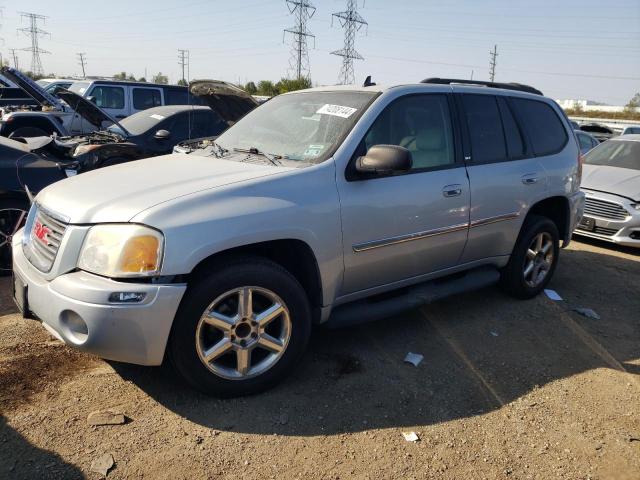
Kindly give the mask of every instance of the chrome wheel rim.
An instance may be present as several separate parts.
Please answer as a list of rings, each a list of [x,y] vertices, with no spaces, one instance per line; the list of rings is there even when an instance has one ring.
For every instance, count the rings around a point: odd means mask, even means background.
[[[0,209],[0,273],[6,273],[12,271],[12,260],[11,251],[12,239],[16,232],[24,225],[27,215],[27,211],[17,208],[7,208],[5,209]]]
[[[273,292],[264,288],[253,286],[244,286],[225,292],[214,300],[207,308],[199,320],[196,331],[196,349],[199,358],[206,368],[219,377],[232,380],[243,380],[257,376],[265,372],[278,362],[287,348],[291,335],[291,320],[287,305]]]
[[[532,240],[527,250],[524,263],[523,274],[525,283],[530,287],[534,288],[542,284],[548,275],[553,264],[554,258],[553,238],[548,232],[543,232],[536,235]]]

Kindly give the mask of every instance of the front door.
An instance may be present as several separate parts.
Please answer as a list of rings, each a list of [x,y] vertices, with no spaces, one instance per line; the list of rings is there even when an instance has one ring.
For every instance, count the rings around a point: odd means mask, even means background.
[[[470,198],[468,178],[454,137],[449,95],[444,94],[420,94],[400,97],[388,105],[377,118],[363,139],[350,165],[373,145],[387,144],[404,146],[412,153],[413,165],[411,171],[405,174],[382,177],[359,177],[349,168],[346,176],[338,179],[342,218],[345,271],[342,296],[375,287],[383,286],[456,265],[462,253],[467,237]]]

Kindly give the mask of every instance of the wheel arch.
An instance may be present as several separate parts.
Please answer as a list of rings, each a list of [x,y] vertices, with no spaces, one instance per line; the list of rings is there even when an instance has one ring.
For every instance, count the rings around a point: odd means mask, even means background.
[[[66,135],[62,125],[57,125],[51,116],[47,116],[34,114],[35,115],[17,115],[11,117],[11,121],[7,122],[2,134],[7,136],[19,129],[29,127],[38,128],[49,134],[53,134],[54,132],[60,135]]]
[[[323,291],[320,270],[316,257],[311,247],[301,239],[286,239],[272,240],[244,245],[217,252],[200,261],[189,274],[188,283],[192,282],[203,275],[205,275],[223,263],[244,258],[257,257],[265,258],[274,262],[283,267],[296,278],[306,292],[311,307],[314,323],[318,323],[320,319],[320,311],[323,301]]]
[[[570,219],[570,209],[569,200],[563,196],[554,196],[543,199],[532,205],[527,214],[527,218],[532,215],[538,215],[546,217],[555,223],[564,247],[568,244],[572,233],[569,225]]]

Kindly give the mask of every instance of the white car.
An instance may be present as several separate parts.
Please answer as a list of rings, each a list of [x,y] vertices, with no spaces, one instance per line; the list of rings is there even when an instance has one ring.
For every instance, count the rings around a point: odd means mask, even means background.
[[[636,134],[640,134],[640,126],[628,126],[624,128],[621,134],[622,135]]]

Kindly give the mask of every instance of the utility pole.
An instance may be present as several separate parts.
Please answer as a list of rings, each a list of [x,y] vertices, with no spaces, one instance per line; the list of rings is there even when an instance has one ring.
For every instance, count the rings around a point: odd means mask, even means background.
[[[490,81],[493,82],[495,78],[496,59],[498,55],[497,50],[497,45],[494,45],[494,47],[493,51],[490,51]]]
[[[178,49],[178,55],[179,65],[181,66],[182,72],[182,79],[183,83],[188,84],[187,80],[185,76],[185,68],[186,66],[188,72],[189,60],[189,50],[182,49]],[[187,72],[187,77],[189,76]]]
[[[353,64],[353,60],[365,60],[355,49],[355,34],[364,26],[368,26],[368,24],[364,19],[357,11],[357,0],[347,0],[347,7],[346,11],[336,13],[332,14],[332,26],[334,17],[338,19],[341,27],[345,29],[344,48],[331,52],[331,54],[343,57],[343,60],[338,82],[346,85],[355,83],[355,78]]]
[[[10,49],[10,50],[12,54],[14,66],[15,69],[19,69],[19,65],[16,49]]]
[[[38,40],[40,36],[51,35],[47,32],[38,28],[37,24],[39,20],[45,21],[47,17],[45,16],[32,13],[22,12],[17,12],[21,14],[21,19],[28,18],[30,25],[30,27],[17,29],[18,32],[21,32],[31,38],[31,47],[23,48],[22,50],[32,52],[31,71],[33,75],[43,75],[44,72],[41,63],[40,56],[41,52],[46,54],[51,53],[39,48]]]
[[[289,64],[290,72],[294,72],[296,79],[310,78],[310,67],[308,53],[307,41],[308,37],[313,38],[315,47],[315,36],[307,30],[307,21],[315,14],[316,8],[309,0],[285,0],[290,13],[295,16],[296,26],[283,30],[283,43],[287,32],[293,36],[293,41],[291,47],[291,54]]]
[[[78,58],[79,62],[79,66],[80,64],[82,69],[83,74],[83,78],[86,78],[85,66],[86,64],[86,53],[77,53]]]

